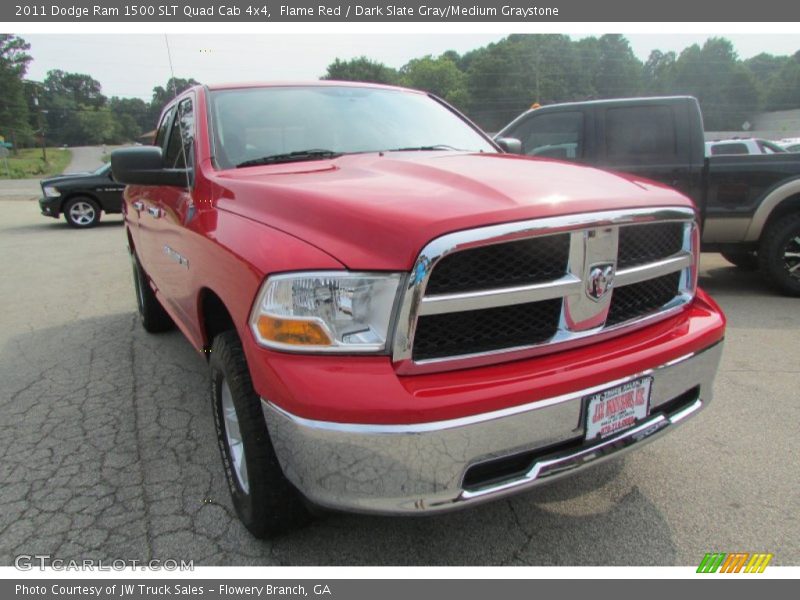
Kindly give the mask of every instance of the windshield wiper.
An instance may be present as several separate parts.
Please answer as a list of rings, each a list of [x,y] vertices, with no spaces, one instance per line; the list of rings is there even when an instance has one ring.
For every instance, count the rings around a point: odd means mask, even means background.
[[[466,151],[446,144],[435,144],[437,145],[422,146],[418,146],[395,148],[383,150],[383,152],[391,152],[414,151],[444,151],[448,150],[457,151]]]
[[[286,153],[270,155],[254,159],[249,160],[236,164],[236,168],[261,165],[283,163],[339,157],[342,153],[324,149],[310,149]]]

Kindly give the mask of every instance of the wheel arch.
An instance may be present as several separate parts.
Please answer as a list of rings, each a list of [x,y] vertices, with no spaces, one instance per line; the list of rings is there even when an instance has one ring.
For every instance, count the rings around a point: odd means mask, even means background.
[[[800,176],[780,185],[766,194],[754,215],[746,232],[745,241],[752,242],[758,241],[763,233],[774,220],[791,213],[800,211]]]
[[[198,313],[200,321],[203,347],[207,357],[215,337],[224,332],[231,331],[238,333],[235,323],[230,311],[220,296],[209,287],[202,287],[198,296]]]
[[[59,211],[63,214],[65,205],[71,200],[77,198],[86,198],[91,200],[96,203],[98,207],[101,211],[105,210],[102,203],[100,201],[96,196],[88,192],[82,191],[75,191],[69,193],[63,197],[59,206]]]
[[[764,230],[768,229],[772,223],[790,214],[800,213],[800,193],[799,193],[787,198],[776,207],[769,216],[764,226]]]

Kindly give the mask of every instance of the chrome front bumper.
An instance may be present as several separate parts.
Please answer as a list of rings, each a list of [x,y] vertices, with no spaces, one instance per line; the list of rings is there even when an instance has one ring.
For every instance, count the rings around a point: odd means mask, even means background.
[[[712,400],[712,383],[722,351],[722,341],[709,348],[637,374],[596,387],[508,409],[453,420],[407,425],[370,425],[315,421],[295,416],[262,399],[262,408],[275,449],[286,476],[309,500],[331,509],[388,514],[417,514],[455,509],[512,494],[639,446],[674,428]],[[633,428],[603,440],[583,443],[585,400],[588,395],[645,376],[653,377],[650,416]],[[465,475],[472,466],[498,464],[506,459],[524,461],[531,458],[522,471],[483,482],[465,484]]]

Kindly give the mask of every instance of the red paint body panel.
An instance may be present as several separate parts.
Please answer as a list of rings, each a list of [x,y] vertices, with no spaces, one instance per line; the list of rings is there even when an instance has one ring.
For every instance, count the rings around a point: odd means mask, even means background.
[[[545,356],[474,369],[405,377],[396,374],[388,357],[315,356],[288,355],[258,348],[251,341],[250,354],[256,362],[251,364],[256,389],[272,402],[292,413],[307,418],[345,423],[406,424],[445,420],[493,411],[555,397],[639,373],[709,347],[724,337],[725,319],[717,305],[701,291],[690,307],[677,316],[629,334],[596,344]]]
[[[189,91],[196,101],[195,184],[191,193],[173,188],[127,187],[123,212],[134,246],[165,307],[198,350],[208,344],[200,312],[205,293],[214,292],[226,306],[242,339],[257,392],[288,411],[307,418],[356,423],[413,423],[450,419],[533,402],[640,372],[716,343],[724,334],[724,318],[715,304],[702,293],[678,316],[614,339],[550,355],[474,369],[407,377],[397,375],[388,356],[321,356],[279,353],[256,345],[247,323],[256,293],[268,274],[299,270],[341,269],[409,271],[423,245],[444,233],[498,223],[594,211],[655,206],[692,206],[687,198],[661,185],[565,163],[504,155],[443,152],[373,153],[343,156],[338,159],[215,171],[207,130],[205,88]],[[162,210],[163,218],[154,224],[130,206],[135,199]],[[175,266],[162,246],[167,245],[188,261],[188,269]]]
[[[595,169],[557,161],[498,154],[465,154],[439,151],[348,155],[335,159],[298,164],[262,166],[219,172],[213,180],[226,190],[217,207],[253,219],[267,219],[270,225],[322,247],[352,269],[409,270],[422,246],[444,233],[499,223],[595,211],[654,206],[692,206],[688,199],[661,185],[611,174]]]

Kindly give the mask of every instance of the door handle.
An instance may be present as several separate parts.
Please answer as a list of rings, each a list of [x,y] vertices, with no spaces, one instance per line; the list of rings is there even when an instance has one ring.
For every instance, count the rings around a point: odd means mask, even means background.
[[[161,212],[160,208],[156,207],[148,207],[147,211],[151,216],[155,218],[159,218],[161,216]]]
[[[136,200],[132,204],[133,209],[139,212],[144,209],[144,203],[141,201]]]

